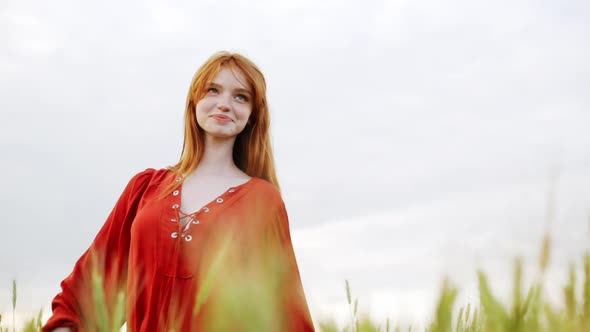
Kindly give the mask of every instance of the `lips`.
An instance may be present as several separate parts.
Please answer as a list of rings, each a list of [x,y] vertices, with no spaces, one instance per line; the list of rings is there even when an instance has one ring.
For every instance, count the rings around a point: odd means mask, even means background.
[[[215,115],[212,115],[212,117],[220,121],[224,122],[228,122],[233,121],[230,117],[224,115],[220,115],[219,114]]]

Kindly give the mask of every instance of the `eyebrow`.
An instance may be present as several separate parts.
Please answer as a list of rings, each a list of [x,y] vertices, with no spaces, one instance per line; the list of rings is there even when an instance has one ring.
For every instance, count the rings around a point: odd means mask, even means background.
[[[242,88],[238,88],[233,90],[236,92],[239,92],[246,93],[251,95],[253,93],[250,90]],[[218,87],[223,87],[222,85],[214,82],[208,82],[209,86]]]

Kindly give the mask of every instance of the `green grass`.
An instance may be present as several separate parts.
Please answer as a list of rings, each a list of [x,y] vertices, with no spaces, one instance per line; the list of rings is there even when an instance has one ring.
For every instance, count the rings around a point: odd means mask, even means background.
[[[574,332],[590,332],[590,253],[585,253],[583,261],[583,285],[581,290],[576,289],[576,266],[572,263],[569,268],[569,280],[562,289],[563,303],[550,303],[544,296],[543,276],[548,266],[550,247],[549,235],[545,235],[543,242],[539,264],[541,275],[533,284],[525,288],[522,284],[523,262],[518,258],[514,264],[513,287],[510,303],[502,303],[492,291],[488,278],[483,271],[478,271],[479,304],[477,308],[468,303],[456,310],[455,302],[459,289],[453,286],[449,281],[445,280],[433,316],[433,320],[426,325],[425,332]],[[350,313],[350,322],[341,330],[351,332],[412,331],[412,326],[404,328],[398,324],[393,329],[388,319],[383,325],[358,316],[358,299],[352,300],[349,284],[346,280],[345,287]],[[319,327],[320,331],[329,332],[339,331],[334,322],[320,322]]]
[[[562,271],[568,274],[568,281],[562,288],[562,303],[550,303],[544,295],[544,275],[549,263],[550,240],[547,234],[543,241],[539,263],[540,274],[536,281],[527,286],[523,285],[522,277],[523,263],[519,258],[514,263],[512,291],[510,303],[503,303],[492,291],[491,282],[483,271],[478,271],[479,304],[475,306],[469,303],[457,308],[455,304],[459,289],[445,279],[430,321],[426,325],[425,332],[586,332],[590,331],[590,253],[583,255],[583,272],[581,276],[576,274],[576,266],[571,264],[568,271]],[[257,299],[256,305],[249,306],[247,312],[249,325],[244,327],[244,331],[265,331],[272,330],[273,322],[272,309],[276,306],[271,288],[276,286],[276,277],[268,282],[273,285],[266,290],[250,286],[262,276],[256,271],[246,271],[246,277],[229,279],[219,277],[237,275],[223,270],[223,264],[219,261],[225,261],[229,249],[223,247],[218,256],[213,257],[210,272],[205,278],[209,282],[218,282],[233,287],[225,287],[214,295],[222,299],[219,312],[223,312],[223,319],[212,319],[213,327],[224,327],[228,317],[238,313],[243,318],[243,307],[239,303],[251,303],[250,299]],[[375,322],[359,314],[359,298],[353,298],[349,282],[345,280],[344,289],[349,308],[349,318],[341,330],[334,321],[323,321],[316,324],[317,330],[327,332],[407,332],[418,331],[409,326],[403,326],[391,323],[389,319],[384,322]],[[99,332],[110,332],[118,330],[124,319],[124,294],[118,294],[113,310],[106,310],[102,285],[103,279],[95,269],[92,280],[92,295],[96,316],[94,324]],[[23,332],[40,331],[42,324],[42,311],[37,317],[31,318],[24,326]],[[199,305],[215,288],[212,283],[202,293],[196,294]],[[13,310],[12,322],[14,327],[14,313],[17,303],[17,284],[13,282],[12,306]],[[9,332],[8,328],[3,327],[4,317],[0,316],[0,332]],[[582,289],[577,288],[578,278],[582,278]],[[199,311],[198,306],[193,314]]]

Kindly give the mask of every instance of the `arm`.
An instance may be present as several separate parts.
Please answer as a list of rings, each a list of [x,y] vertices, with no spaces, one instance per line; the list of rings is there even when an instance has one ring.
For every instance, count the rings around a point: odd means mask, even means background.
[[[281,297],[285,313],[284,318],[284,331],[314,331],[314,327],[308,307],[303,288],[290,235],[289,222],[287,212],[283,200],[279,199],[276,205],[275,221],[271,228],[271,235],[279,249],[282,255],[283,263],[286,268],[284,277],[281,283]]]
[[[127,271],[127,262],[130,239],[130,228],[138,207],[141,197],[153,174],[154,169],[148,169],[134,176],[129,182],[104,224],[87,251],[77,261],[71,274],[61,282],[62,291],[53,299],[52,304],[53,315],[49,319],[41,331],[76,331],[93,330],[102,323],[104,324],[105,316],[112,317],[118,293],[125,290]],[[104,297],[100,302],[100,297],[93,296],[93,289],[99,291]],[[97,279],[93,272],[98,272],[103,279]],[[96,305],[102,301],[103,305]]]

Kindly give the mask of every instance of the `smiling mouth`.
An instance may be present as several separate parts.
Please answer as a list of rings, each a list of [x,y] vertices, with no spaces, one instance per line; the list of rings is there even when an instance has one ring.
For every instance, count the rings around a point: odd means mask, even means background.
[[[212,117],[222,122],[231,122],[232,120],[232,119],[226,116],[222,115],[213,115]]]

